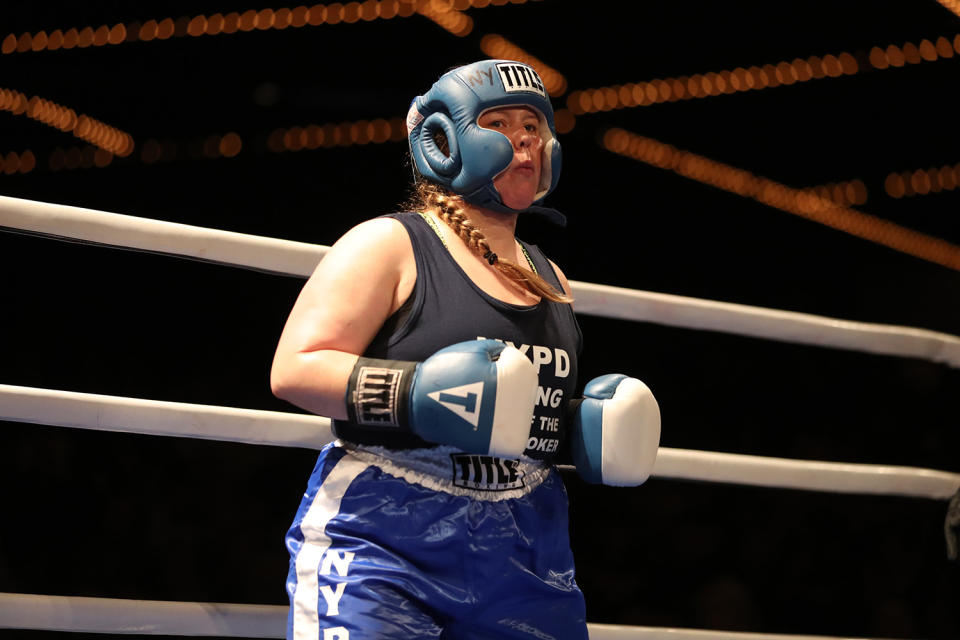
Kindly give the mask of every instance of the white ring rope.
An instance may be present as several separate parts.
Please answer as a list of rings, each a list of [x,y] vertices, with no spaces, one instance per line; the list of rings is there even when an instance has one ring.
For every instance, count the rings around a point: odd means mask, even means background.
[[[0,628],[107,633],[272,638],[283,638],[288,606],[126,600],[118,599],[52,596],[0,593]],[[821,636],[770,634],[597,624],[589,623],[588,628],[590,640],[842,640]]]
[[[0,419],[46,425],[107,431],[218,440],[224,441],[319,449],[333,439],[329,418],[320,416],[140,399],[14,386],[0,384]]]
[[[82,208],[0,196],[0,227],[64,239],[185,257],[286,275],[309,275],[328,249],[323,246],[212,229],[189,225],[111,213]]]
[[[960,368],[960,337],[924,329],[842,320],[807,314],[571,281],[577,312],[595,316],[651,322],[671,326],[716,331],[789,342],[855,350],[878,354],[919,358]],[[325,253],[326,247],[71,207],[0,196],[0,227],[69,239],[187,257],[288,275],[308,276]]]
[[[707,330],[816,346],[838,348],[877,354],[919,358],[960,368],[960,337],[931,330],[837,319],[809,314],[614,287],[603,285],[571,281],[577,313],[620,319],[643,321],[692,329]]]
[[[67,427],[185,437],[318,449],[333,439],[328,418],[290,413],[251,410],[128,398],[4,385],[0,385],[0,419]],[[960,489],[960,474],[921,468],[797,460],[660,447],[653,473],[654,477],[843,493],[893,495],[948,500]]]
[[[283,638],[288,606],[154,601],[0,593],[0,628],[7,628],[94,633],[107,633],[274,638]]]

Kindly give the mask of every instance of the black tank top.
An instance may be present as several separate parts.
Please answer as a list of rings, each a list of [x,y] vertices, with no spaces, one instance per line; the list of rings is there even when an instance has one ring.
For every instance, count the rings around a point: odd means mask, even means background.
[[[495,339],[510,343],[538,365],[540,387],[525,455],[538,460],[553,460],[567,431],[563,409],[576,388],[578,355],[581,348],[582,336],[571,306],[544,299],[532,306],[512,304],[495,299],[480,289],[454,260],[437,233],[420,214],[410,212],[388,215],[403,224],[410,237],[416,262],[417,276],[411,296],[383,326],[363,355],[368,357],[421,362],[440,349],[455,343],[482,338]],[[337,437],[355,443],[401,449],[424,448],[435,446],[409,433],[392,433],[337,420],[332,424]],[[536,246],[521,242],[539,274],[561,292],[562,288],[550,262]]]

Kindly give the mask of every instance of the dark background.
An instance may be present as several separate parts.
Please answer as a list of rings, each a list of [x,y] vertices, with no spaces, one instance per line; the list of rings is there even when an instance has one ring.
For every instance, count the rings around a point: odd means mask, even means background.
[[[573,90],[848,52],[863,59],[871,47],[956,37],[960,19],[933,0],[595,2],[545,1],[468,10],[475,29],[457,38],[423,16],[0,56],[0,86],[57,102],[131,133],[138,148],[104,168],[50,169],[50,157],[81,141],[26,117],[0,111],[0,153],[33,151],[38,164],[31,173],[0,174],[0,194],[326,245],[361,220],[394,210],[406,198],[409,175],[403,142],[276,153],[267,149],[274,128],[396,117],[447,68],[485,57],[478,45],[483,34],[500,33],[564,74]],[[956,93],[960,55],[949,59],[756,91],[580,116],[563,142],[563,180],[548,201],[571,219],[566,232],[523,218],[519,235],[544,247],[571,279],[960,334],[959,273],[605,151],[597,142],[607,127],[618,126],[797,187],[860,178],[870,193],[861,211],[960,244],[960,190],[894,200],[883,192],[887,173],[960,162]],[[942,525],[945,502],[785,491],[653,479],[637,489],[590,488],[569,474],[573,543],[591,622],[854,636],[960,638],[960,569],[945,559]],[[283,604],[287,557],[282,542],[316,456],[310,451],[3,423],[0,440],[0,591],[58,595]],[[286,411],[293,409],[269,393],[268,374],[273,349],[302,280],[220,266],[0,233],[0,383],[145,398]],[[616,370],[644,379],[657,394],[664,418],[662,446],[798,458],[905,465],[957,471],[959,371],[933,363],[581,316],[585,340],[581,379]],[[266,3],[118,2],[5,2],[0,8],[0,38],[17,33],[266,8]],[[232,131],[242,136],[243,148],[234,158],[205,158],[202,140]],[[149,138],[176,144],[176,158],[151,164],[140,159]],[[46,638],[54,633],[0,631],[3,637]]]

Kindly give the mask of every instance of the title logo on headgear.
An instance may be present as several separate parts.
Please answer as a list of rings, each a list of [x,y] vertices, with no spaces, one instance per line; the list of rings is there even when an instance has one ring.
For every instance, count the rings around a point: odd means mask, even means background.
[[[536,93],[542,97],[547,98],[542,81],[534,69],[526,65],[513,63],[498,63],[496,66],[500,76],[505,92],[510,93],[523,91]]]

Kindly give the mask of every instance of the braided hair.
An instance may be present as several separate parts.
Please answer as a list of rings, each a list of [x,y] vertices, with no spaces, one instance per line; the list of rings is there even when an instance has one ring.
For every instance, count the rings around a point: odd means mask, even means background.
[[[573,302],[572,298],[558,291],[538,274],[511,261],[500,257],[492,251],[483,233],[467,216],[466,210],[460,197],[449,193],[440,186],[420,179],[416,184],[411,204],[411,209],[421,211],[433,211],[460,237],[471,251],[486,261],[517,286],[536,296],[556,302],[569,304]]]

